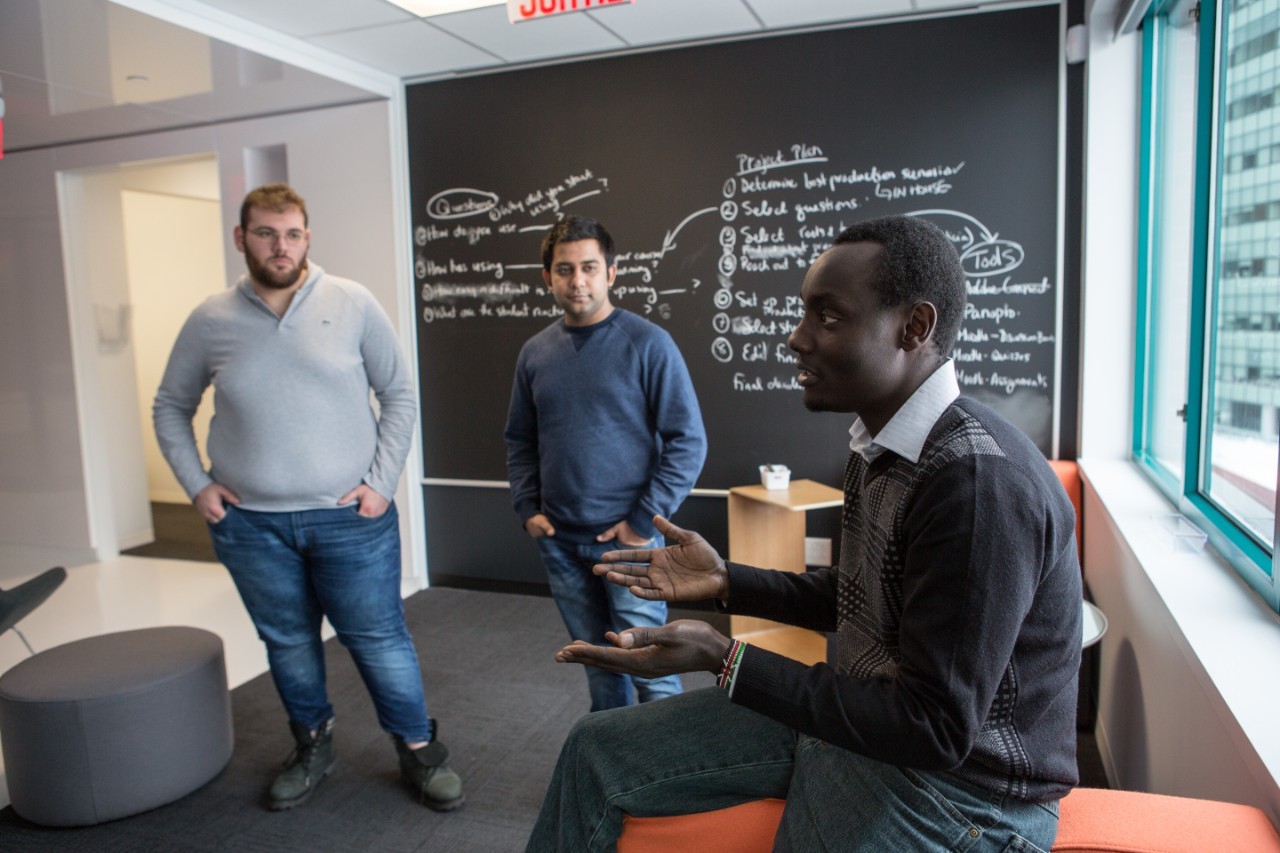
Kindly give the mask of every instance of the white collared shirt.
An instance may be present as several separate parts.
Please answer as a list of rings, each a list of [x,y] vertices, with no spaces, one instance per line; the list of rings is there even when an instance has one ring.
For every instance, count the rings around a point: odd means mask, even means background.
[[[860,454],[869,463],[886,450],[891,451],[913,463],[917,462],[928,435],[941,415],[960,394],[953,361],[947,358],[898,410],[877,436],[872,436],[863,423],[861,417],[856,418],[849,431],[851,436],[850,449]]]

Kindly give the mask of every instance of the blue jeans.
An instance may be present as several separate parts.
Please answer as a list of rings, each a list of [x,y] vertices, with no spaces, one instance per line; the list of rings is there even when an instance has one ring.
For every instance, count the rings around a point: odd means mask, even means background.
[[[675,815],[717,809],[768,796],[787,799],[774,847],[778,851],[836,850],[863,853],[890,851],[963,851],[967,853],[1040,853],[1050,849],[1057,831],[1058,803],[1026,803],[964,782],[947,773],[918,771],[892,766],[828,744],[729,701],[726,691],[708,687],[661,702],[588,715],[579,721],[566,740],[527,848],[530,853],[573,853],[614,850],[624,813],[639,816]]]
[[[294,512],[253,512],[230,506],[221,522],[209,525],[215,552],[230,572],[244,604],[266,646],[271,674],[290,720],[314,730],[334,714],[327,695],[321,619],[327,616],[341,643],[348,649],[373,700],[381,728],[409,742],[428,740],[431,734],[417,653],[405,623],[400,588],[401,565],[397,513],[394,503],[378,518],[361,517],[354,506]]]
[[[618,632],[628,627],[661,625],[666,623],[667,607],[664,602],[644,600],[632,595],[629,590],[594,575],[591,570],[603,553],[629,547],[615,541],[604,543],[574,543],[552,536],[537,539],[553,596],[571,639],[603,644],[605,631]],[[683,690],[678,675],[647,679],[609,672],[592,667],[583,667],[588,681],[592,712],[677,695]],[[664,541],[659,534],[645,548],[662,548]]]

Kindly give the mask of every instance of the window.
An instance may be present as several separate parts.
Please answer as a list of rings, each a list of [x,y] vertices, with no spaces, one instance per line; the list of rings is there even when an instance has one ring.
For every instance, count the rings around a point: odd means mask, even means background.
[[[1231,401],[1229,422],[1230,426],[1237,430],[1248,433],[1261,433],[1261,415],[1262,407],[1257,404],[1235,401]]]
[[[1155,3],[1144,21],[1144,144],[1137,394],[1134,455],[1182,510],[1209,528],[1211,537],[1251,583],[1275,606],[1279,587],[1273,583],[1280,404],[1280,136],[1280,0],[1167,0]]]

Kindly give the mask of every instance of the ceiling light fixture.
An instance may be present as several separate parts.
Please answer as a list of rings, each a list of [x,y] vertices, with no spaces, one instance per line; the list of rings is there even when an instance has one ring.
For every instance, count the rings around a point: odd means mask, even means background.
[[[427,17],[446,14],[484,7],[491,6],[505,5],[505,0],[388,0],[394,4],[420,17]]]

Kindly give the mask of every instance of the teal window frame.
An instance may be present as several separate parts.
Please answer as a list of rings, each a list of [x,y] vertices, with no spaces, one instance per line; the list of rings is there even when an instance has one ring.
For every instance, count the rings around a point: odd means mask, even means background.
[[[1213,432],[1208,421],[1216,381],[1215,348],[1210,345],[1217,330],[1216,306],[1211,291],[1213,283],[1210,265],[1218,258],[1220,232],[1212,211],[1225,163],[1217,146],[1218,110],[1225,101],[1225,80],[1218,72],[1226,18],[1218,0],[1200,0],[1194,158],[1189,329],[1184,449],[1181,471],[1172,471],[1149,450],[1147,437],[1151,419],[1151,380],[1155,305],[1160,296],[1155,259],[1160,186],[1157,175],[1161,156],[1160,115],[1161,28],[1169,26],[1163,17],[1177,0],[1154,3],[1143,20],[1141,147],[1139,167],[1138,276],[1132,457],[1182,513],[1203,528],[1214,546],[1272,607],[1280,612],[1280,592],[1277,587],[1274,549],[1268,549],[1201,488],[1208,480]]]

